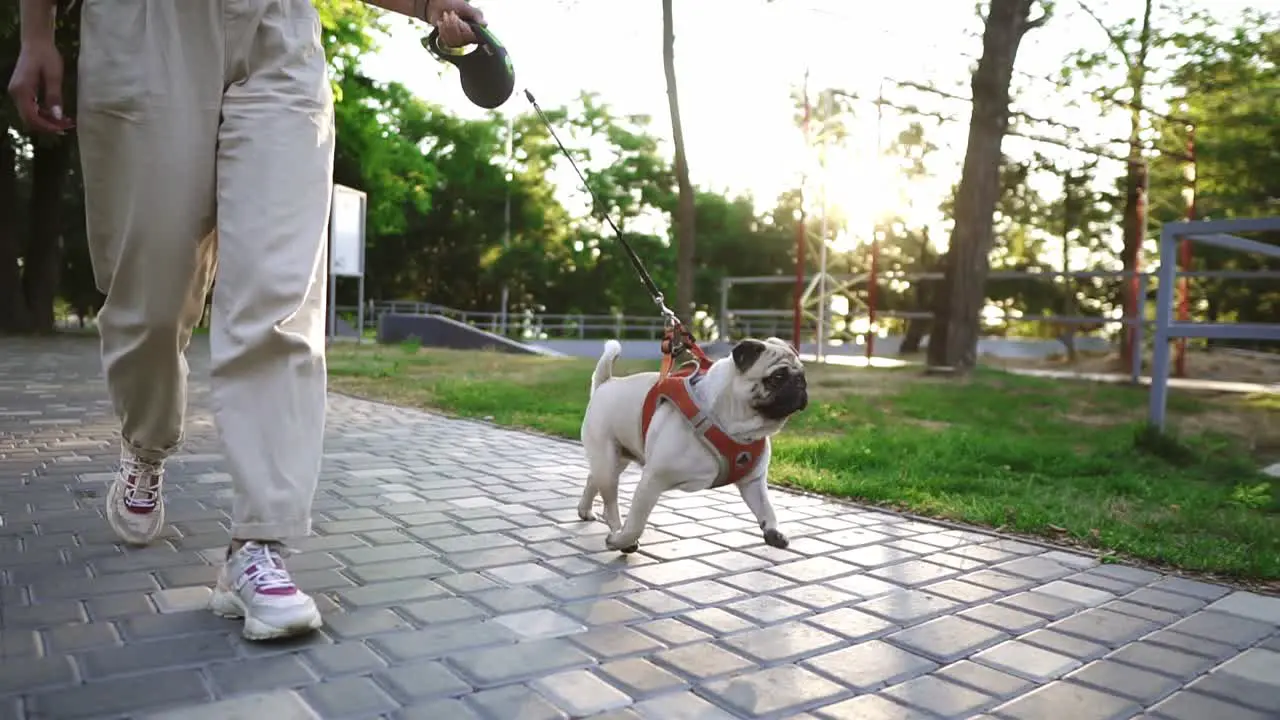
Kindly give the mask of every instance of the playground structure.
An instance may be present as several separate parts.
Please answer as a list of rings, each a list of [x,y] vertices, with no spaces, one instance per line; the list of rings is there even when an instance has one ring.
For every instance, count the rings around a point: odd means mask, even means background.
[[[1168,390],[1169,341],[1175,339],[1198,338],[1280,340],[1280,323],[1196,323],[1173,319],[1174,289],[1180,278],[1193,274],[1181,270],[1179,264],[1165,260],[1160,264],[1155,319],[1151,391],[1149,397],[1149,424],[1163,432],[1165,425]],[[1161,229],[1160,248],[1161,258],[1173,258],[1176,243],[1198,242],[1240,252],[1257,254],[1280,259],[1280,246],[1243,238],[1229,233],[1280,231],[1280,217],[1263,218],[1169,223]],[[1180,287],[1186,287],[1184,279]]]
[[[831,300],[838,295],[860,308],[862,329],[856,332],[868,364],[875,355],[875,343],[889,324],[927,320],[933,316],[930,306],[900,311],[879,306],[885,285],[942,281],[942,272],[879,271],[883,230],[878,221],[866,236],[867,273],[837,276],[828,272],[829,247],[825,133],[815,144],[810,132],[811,106],[806,72],[803,93],[802,130],[806,146],[817,155],[817,233],[808,217],[809,172],[800,177],[801,211],[796,234],[796,262],[794,278],[780,276],[732,277],[722,279],[716,338],[728,341],[738,328],[749,334],[779,334],[782,319],[790,316],[792,341],[798,349],[812,336],[818,361],[824,360],[831,338]],[[1071,271],[1066,265],[1065,236],[1063,268],[1057,272],[995,270],[988,275],[991,280],[1055,281],[1073,285],[1082,280],[1122,282],[1123,308],[1103,316],[1056,314],[1009,318],[1019,323],[1054,324],[1068,354],[1074,355],[1074,340],[1079,330],[1120,329],[1128,335],[1122,344],[1123,360],[1135,382],[1141,373],[1145,326],[1150,324],[1146,304],[1157,274],[1142,271],[1144,245],[1151,233],[1147,207],[1148,161],[1142,152],[1153,148],[1115,139],[1105,142],[1128,144],[1130,152],[1124,156],[1103,149],[1032,134],[1013,126],[1008,134],[1082,153],[1126,163],[1135,184],[1137,220],[1128,239],[1133,251],[1126,270]],[[1177,304],[1178,321],[1185,324],[1190,318],[1189,278],[1248,279],[1278,279],[1280,273],[1264,271],[1192,271],[1192,239],[1183,236],[1176,247],[1160,243],[1161,258],[1177,259]],[[885,100],[885,84],[917,90],[968,103],[969,99],[926,86],[884,77],[874,99],[832,89],[823,93],[823,103],[835,95],[874,104],[876,111],[875,163],[884,156],[883,137],[884,110],[889,107],[904,114],[929,115],[944,120],[955,120]],[[1108,101],[1182,125],[1186,132],[1185,153],[1163,153],[1185,163],[1183,196],[1186,222],[1196,221],[1196,163],[1195,126],[1192,121],[1113,99]],[[793,283],[794,290],[791,309],[732,307],[730,294],[735,286]],[[1187,335],[1177,337],[1174,376],[1186,377]],[[1078,133],[1079,129],[1051,120],[1014,112],[1022,120],[1056,126]],[[818,257],[817,274],[808,275],[806,254],[816,246]],[[1064,297],[1071,297],[1068,307],[1076,307],[1076,291],[1063,287]]]

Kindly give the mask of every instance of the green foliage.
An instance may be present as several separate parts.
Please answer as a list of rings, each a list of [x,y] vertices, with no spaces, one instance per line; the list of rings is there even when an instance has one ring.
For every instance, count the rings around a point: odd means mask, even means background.
[[[387,26],[383,11],[355,0],[317,0],[336,103],[335,181],[368,193],[367,297],[436,302],[466,310],[497,310],[504,284],[510,291],[511,312],[651,314],[653,307],[610,228],[595,216],[545,127],[531,112],[511,117],[512,164],[506,166],[507,118],[494,113],[475,121],[459,118],[396,83],[376,82],[362,70],[361,59],[378,50]],[[1227,217],[1277,213],[1280,115],[1276,13],[1253,12],[1236,28],[1159,3],[1149,83],[1167,83],[1182,114],[1196,121],[1200,173],[1198,205],[1202,216]],[[597,210],[609,213],[641,256],[660,287],[674,296],[677,263],[670,221],[677,205],[673,162],[655,136],[650,117],[621,114],[596,94],[584,94],[566,106],[546,110],[600,200]],[[1070,236],[1073,271],[1110,266],[1121,197],[1100,178],[1097,164],[1071,164],[1041,156],[1005,158],[992,261],[993,269],[1055,269],[1063,265],[1058,237]],[[43,297],[26,289],[49,278],[22,278],[36,249],[51,245],[35,241],[35,198],[59,208],[61,241],[52,243],[59,267],[51,277],[65,306],[91,316],[102,300],[93,283],[86,247],[81,183],[73,136],[59,181],[35,193],[32,170],[38,153],[51,152],[57,143],[34,143],[14,127],[13,105],[5,102],[0,111],[0,140],[11,150],[13,189],[0,206],[13,209],[0,242],[0,285],[23,286],[22,301]],[[721,279],[731,275],[792,275],[800,194],[791,190],[776,198],[730,197],[703,188],[695,193],[697,240],[694,295],[698,308],[716,316]],[[1119,284],[991,280],[988,300],[1022,314],[1107,314],[1119,301]],[[1209,318],[1270,321],[1280,312],[1280,283],[1193,282],[1193,295]],[[937,270],[941,228],[924,227],[906,217],[886,218],[879,229],[879,266],[882,271]],[[1183,164],[1171,155],[1187,142],[1183,124],[1151,121],[1156,147],[1170,152],[1151,161],[1153,224],[1182,217]],[[1105,89],[1108,69],[1132,55],[1139,19],[1109,29],[1109,45],[1082,48],[1062,76],[1074,95]],[[811,91],[811,134],[833,145],[848,141],[855,104],[848,95],[830,88]],[[886,160],[908,178],[928,177],[937,149],[925,125],[915,122],[890,141]],[[793,288],[784,284],[735,287],[734,306],[788,308]],[[923,286],[885,283],[877,300],[880,309],[917,310],[927,302]],[[0,70],[10,71],[18,53],[17,5],[0,8]],[[1199,268],[1271,268],[1260,260],[1197,247]],[[829,255],[831,273],[866,272],[869,254],[862,249]],[[74,87],[75,14],[64,14],[58,37],[68,55],[68,85]],[[851,290],[851,317],[836,319],[835,328],[845,334],[867,300],[866,286]],[[837,211],[831,213],[828,240],[851,229]],[[0,287],[0,315],[13,315],[13,296]],[[341,283],[339,304],[351,305],[353,287]],[[424,54],[421,63],[426,72],[446,72]],[[807,251],[809,273],[816,269],[817,246]],[[795,96],[797,123],[803,106]]]
[[[1228,27],[1208,19],[1173,38],[1181,59],[1172,74],[1178,90],[1172,103],[1178,114],[1193,123],[1197,172],[1195,203],[1198,217],[1218,219],[1280,214],[1280,98],[1280,12],[1247,11],[1240,26]],[[1280,315],[1280,281],[1199,279],[1192,281],[1192,300],[1203,307],[1208,320],[1250,322],[1276,322]],[[1182,220],[1185,214],[1186,163],[1176,156],[1188,149],[1188,123],[1164,120],[1157,123],[1157,147],[1166,152],[1151,164],[1151,207],[1154,221]],[[1280,270],[1280,261],[1195,244],[1195,270]],[[1254,238],[1280,244],[1280,232]]]

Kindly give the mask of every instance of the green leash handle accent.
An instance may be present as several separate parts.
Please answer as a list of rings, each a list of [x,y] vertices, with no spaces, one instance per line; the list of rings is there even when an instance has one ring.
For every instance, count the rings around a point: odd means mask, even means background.
[[[469,52],[463,48],[448,48],[440,45],[438,28],[433,28],[430,34],[421,40],[421,44],[438,60],[452,65],[458,70],[464,94],[475,104],[486,109],[494,109],[502,105],[513,93],[515,76],[511,59],[507,50],[488,28],[473,22],[469,24],[478,42]]]

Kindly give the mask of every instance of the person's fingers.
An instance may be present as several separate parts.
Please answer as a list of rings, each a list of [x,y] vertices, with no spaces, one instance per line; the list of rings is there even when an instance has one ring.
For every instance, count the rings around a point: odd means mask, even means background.
[[[457,13],[450,11],[443,15],[438,26],[442,40],[449,46],[458,47],[478,42],[469,25],[460,18]]]
[[[37,101],[36,93],[32,84],[24,80],[10,85],[10,93],[17,107],[19,115],[25,127],[34,132],[47,133],[57,133],[62,131],[59,125],[44,117],[40,111]]]
[[[63,73],[60,63],[51,62],[45,65],[42,73],[44,106],[53,119],[61,123],[64,119],[62,104],[62,93]]]
[[[483,26],[487,26],[487,22],[482,11],[466,2],[463,6],[463,19]]]

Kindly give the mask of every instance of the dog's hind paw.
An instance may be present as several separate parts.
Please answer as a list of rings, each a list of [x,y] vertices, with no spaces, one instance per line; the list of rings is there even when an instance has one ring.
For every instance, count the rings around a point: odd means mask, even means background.
[[[765,531],[763,536],[767,545],[780,549],[785,549],[789,546],[789,542],[788,538],[776,529]]]

